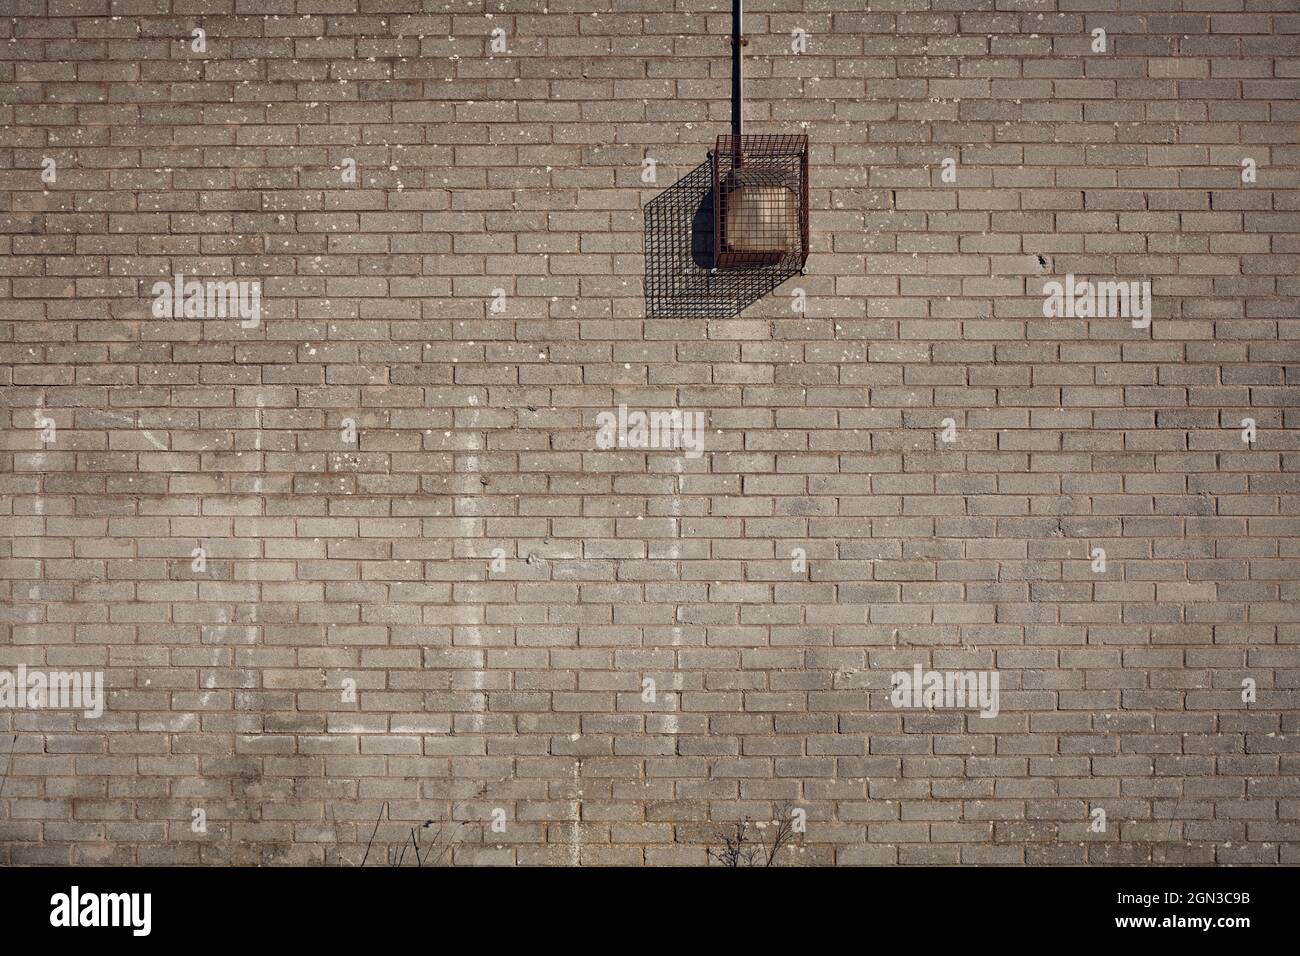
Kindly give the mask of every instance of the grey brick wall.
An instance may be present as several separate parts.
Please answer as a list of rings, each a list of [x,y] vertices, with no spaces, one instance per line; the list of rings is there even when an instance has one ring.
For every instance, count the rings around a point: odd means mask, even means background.
[[[797,864],[1300,863],[1300,282],[1300,13],[1290,0],[750,0],[747,131],[810,135],[813,248],[807,270],[737,316],[645,317],[642,206],[699,165],[730,116],[727,0],[10,0],[0,4],[0,414],[0,670],[102,671],[108,697],[102,717],[49,707],[0,708],[0,863],[361,863],[383,862],[410,834],[451,833],[455,863],[704,864],[730,821],[803,811],[808,823],[780,860]],[[154,315],[152,284],[176,275],[261,282],[261,320]],[[597,415],[619,408],[705,412],[705,452],[597,446]],[[1153,319],[1044,317],[1044,284],[1067,277],[1151,282]],[[1000,709],[894,707],[893,675],[916,667],[997,673]]]

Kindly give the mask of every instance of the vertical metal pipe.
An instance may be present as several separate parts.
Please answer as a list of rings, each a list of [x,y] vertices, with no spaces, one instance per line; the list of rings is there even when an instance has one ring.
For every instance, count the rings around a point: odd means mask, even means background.
[[[733,0],[733,62],[732,85],[732,135],[738,138],[742,135],[743,86],[743,47],[744,43],[743,28],[743,0]]]

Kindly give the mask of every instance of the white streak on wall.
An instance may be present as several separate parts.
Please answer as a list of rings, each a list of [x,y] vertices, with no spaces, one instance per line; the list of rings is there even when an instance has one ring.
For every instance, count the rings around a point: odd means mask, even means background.
[[[263,491],[263,481],[261,474],[264,469],[264,461],[262,455],[262,437],[264,396],[260,393],[256,396],[255,419],[254,448],[257,453],[258,460],[257,465],[259,473],[254,482],[254,492],[260,495]]]
[[[473,431],[466,435],[468,445],[472,453],[465,456],[465,473],[470,476],[469,486],[471,495],[478,495],[481,491],[481,460],[477,453],[484,450],[484,439],[481,433]],[[457,518],[458,532],[467,540],[481,535],[481,517],[474,515]],[[482,646],[482,634],[478,625],[472,624],[463,629],[467,643],[479,649],[480,654],[486,655]],[[485,716],[480,710],[468,715],[469,731],[475,733],[482,733],[486,727]],[[476,691],[485,692],[487,685],[486,670],[476,669],[471,672],[471,686]],[[480,411],[476,408],[470,408],[467,417],[468,427],[476,430],[480,424]],[[486,697],[484,693],[482,707],[486,707]],[[472,397],[471,404],[475,401]]]
[[[580,776],[581,760],[576,758],[573,763],[572,780],[574,793],[571,805],[571,837],[569,845],[569,863],[574,866],[579,866],[581,862],[581,803],[582,793]],[[575,734],[573,740],[579,736]]]

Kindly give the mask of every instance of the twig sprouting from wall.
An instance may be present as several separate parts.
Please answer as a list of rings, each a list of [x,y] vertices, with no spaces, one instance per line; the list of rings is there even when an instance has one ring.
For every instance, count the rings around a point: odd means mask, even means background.
[[[12,757],[16,747],[18,735],[12,735],[11,744],[9,752],[6,756],[6,761],[4,771],[0,773],[0,799],[3,799],[4,789],[7,782],[7,776],[9,768],[12,762]]]
[[[721,848],[707,850],[707,858],[725,867],[772,866],[783,847],[790,845],[794,842],[794,821],[791,803],[785,802],[776,807],[774,820],[761,824],[754,823],[750,818],[746,817],[720,832]],[[760,831],[757,836],[751,835],[751,827]],[[763,831],[768,827],[772,827],[770,837]]]
[[[447,861],[455,847],[460,844],[462,831],[471,826],[472,821],[457,819],[459,812],[467,802],[481,798],[488,792],[489,786],[485,784],[470,796],[452,803],[445,817],[426,819],[423,823],[410,827],[399,845],[388,844],[384,849],[384,859],[388,866],[403,866],[408,851],[412,851],[416,867],[441,865]],[[382,823],[386,821],[391,822],[391,809],[389,801],[383,801],[360,865],[366,865]]]

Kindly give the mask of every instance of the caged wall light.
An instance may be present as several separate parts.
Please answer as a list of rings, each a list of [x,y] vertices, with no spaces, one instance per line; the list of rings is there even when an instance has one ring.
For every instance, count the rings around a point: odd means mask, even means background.
[[[809,222],[808,185],[808,137],[804,135],[744,135],[742,127],[743,95],[743,0],[733,0],[733,53],[732,134],[717,137],[715,148],[709,155],[714,199],[714,269],[803,269],[808,256]]]
[[[802,269],[808,256],[808,137],[800,135],[719,136],[711,158],[714,194],[716,198],[714,232],[717,268],[789,266]]]
[[[743,45],[741,0],[733,0],[732,121],[730,135],[720,136],[704,162],[644,204],[645,302],[647,318],[733,318],[804,270],[809,248],[809,149],[806,135],[745,136],[742,131]]]

